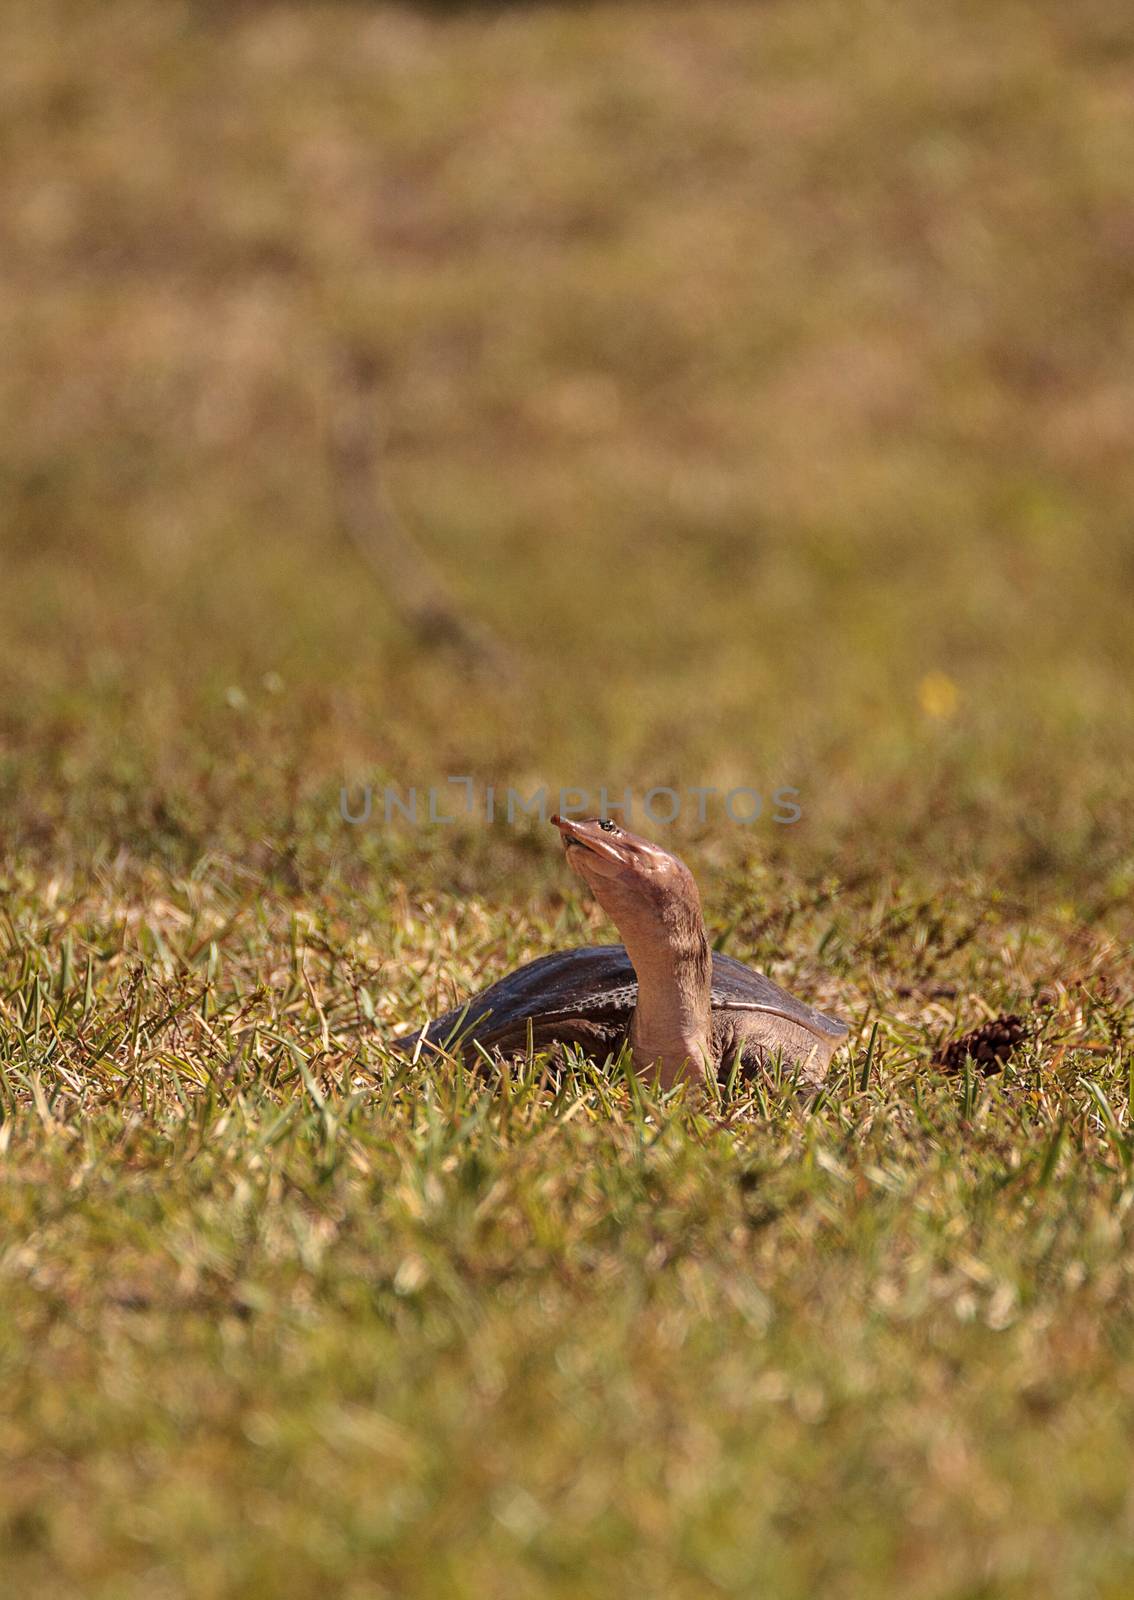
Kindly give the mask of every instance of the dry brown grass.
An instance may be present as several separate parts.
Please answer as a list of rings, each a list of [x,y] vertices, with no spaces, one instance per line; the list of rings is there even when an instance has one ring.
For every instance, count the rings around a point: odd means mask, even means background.
[[[133,1596],[769,1594],[948,1600],[1129,1594],[1132,737],[1131,387],[1134,26],[1113,4],[799,3],[445,7],[46,1],[5,7],[0,72],[0,803],[0,1583],[25,1596]],[[727,948],[852,1019],[855,1039],[824,1104],[807,1111],[773,1083],[711,1115],[632,1101],[619,1077],[579,1065],[550,1087],[533,1066],[496,1085],[397,1074],[381,1050],[388,1032],[548,947],[607,935],[535,825],[350,829],[338,816],[342,782],[438,785],[451,773],[499,786],[799,785],[805,819],[795,828],[686,823],[677,833]],[[328,448],[344,355],[371,367],[387,488],[465,610],[506,644],[515,672],[481,678],[411,635],[338,526]],[[1027,1010],[1037,1035],[995,1080],[929,1068],[944,1039],[998,1010]]]

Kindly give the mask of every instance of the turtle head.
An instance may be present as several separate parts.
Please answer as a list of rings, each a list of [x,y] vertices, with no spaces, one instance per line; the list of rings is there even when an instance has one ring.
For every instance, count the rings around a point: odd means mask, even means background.
[[[700,919],[700,902],[694,878],[683,862],[662,847],[633,833],[606,817],[568,818],[556,815],[550,819],[562,837],[569,866],[588,884],[608,915],[625,935],[625,923],[646,917],[667,922],[675,911],[690,910]]]

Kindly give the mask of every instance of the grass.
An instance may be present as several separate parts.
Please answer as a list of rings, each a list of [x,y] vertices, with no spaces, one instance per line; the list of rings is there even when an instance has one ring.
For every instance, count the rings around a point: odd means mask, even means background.
[[[0,1590],[33,1597],[608,1596],[613,1592],[984,1600],[1126,1596],[1132,1587],[1130,1210],[1134,1145],[1130,360],[1133,25],[1111,6],[646,3],[480,7],[56,1],[8,8],[0,76],[0,538]],[[535,819],[483,821],[485,784],[516,788],[799,787],[801,822],[731,824],[719,806],[655,832],[690,859],[719,945],[850,1020],[853,1038],[818,1105],[772,1080],[708,1106],[641,1096],[616,1068],[522,1062],[494,1081],[398,1065],[388,1037],[537,953],[610,935]],[[345,357],[371,370],[385,486],[463,610],[507,649],[509,670],[481,673],[414,634],[339,527],[329,449]],[[446,827],[344,823],[342,785],[439,786],[458,773],[475,780],[478,812]],[[999,1076],[933,1067],[945,1040],[1001,1010],[1028,1013],[1035,1033]]]

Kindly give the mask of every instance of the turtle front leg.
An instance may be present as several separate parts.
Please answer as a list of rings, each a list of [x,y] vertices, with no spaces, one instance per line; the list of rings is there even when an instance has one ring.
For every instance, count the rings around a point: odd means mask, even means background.
[[[794,1078],[797,1084],[817,1088],[825,1082],[837,1041],[821,1038],[799,1024],[772,1014],[752,1011],[722,1013],[714,1031],[718,1032],[721,1072],[727,1077],[739,1051],[742,1075],[747,1078],[766,1073],[779,1062],[785,1076]]]

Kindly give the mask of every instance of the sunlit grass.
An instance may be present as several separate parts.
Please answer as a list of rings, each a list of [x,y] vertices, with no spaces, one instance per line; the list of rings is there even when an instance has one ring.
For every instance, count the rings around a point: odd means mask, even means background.
[[[626,1580],[682,1592],[805,1592],[821,1573],[836,1593],[962,1593],[988,1578],[997,1593],[1066,1593],[1085,1571],[1128,1582],[1124,1516],[1131,1108],[1129,949],[1055,918],[1021,924],[958,884],[940,912],[896,885],[886,897],[757,893],[716,907],[734,948],[844,1011],[855,1030],[821,1101],[806,1103],[772,1078],[702,1104],[655,1099],[615,1069],[537,1059],[485,1077],[390,1058],[382,1040],[432,1001],[588,927],[544,892],[517,917],[473,905],[438,920],[334,892],[305,904],[214,869],[197,877],[32,885],[9,896],[5,925],[0,1208],[6,1563],[22,1593],[138,1594],[160,1573],[171,1593],[433,1592],[603,1593]],[[945,1037],[1000,1004],[1027,1008],[1037,1032],[998,1078],[946,1077],[928,1063]]]
[[[1125,1600],[1131,1588],[1132,804],[1130,95],[1134,24],[1113,5],[602,4],[574,6],[59,4],[11,10],[0,60],[0,540],[0,1590],[36,1597],[679,1595]],[[502,1074],[405,1065],[388,1040],[528,958],[612,936],[537,820],[484,822],[485,788],[799,787],[798,825],[685,816],[667,832],[699,875],[712,939],[852,1025],[825,1095],[807,1104],[773,1076],[704,1103],[644,1096],[616,1063],[521,1061]],[[385,487],[462,607],[506,652],[501,675],[414,636],[340,527],[329,451],[345,356],[371,373]],[[436,827],[343,822],[342,785],[429,789],[461,774],[475,783],[476,814]],[[1026,1015],[1030,1038],[998,1076],[934,1067],[945,1041],[1003,1011]]]

